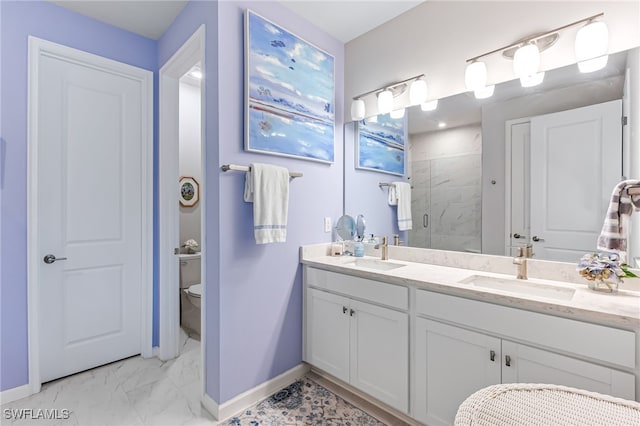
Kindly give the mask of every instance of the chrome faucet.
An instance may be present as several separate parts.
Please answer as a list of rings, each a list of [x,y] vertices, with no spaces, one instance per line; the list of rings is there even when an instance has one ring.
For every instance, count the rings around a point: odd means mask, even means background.
[[[518,279],[527,280],[527,259],[533,255],[531,244],[528,244],[524,246],[518,247],[518,256],[513,259],[513,263],[517,265],[517,273],[516,278]]]
[[[382,238],[382,242],[374,246],[375,249],[381,249],[381,260],[388,260],[388,241],[386,236],[385,236],[383,237]]]

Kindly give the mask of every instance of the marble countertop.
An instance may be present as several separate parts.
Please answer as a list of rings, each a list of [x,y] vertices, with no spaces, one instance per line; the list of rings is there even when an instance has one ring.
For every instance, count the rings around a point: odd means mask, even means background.
[[[640,292],[621,290],[613,294],[590,291],[586,285],[538,278],[531,278],[524,283],[538,284],[542,286],[548,285],[575,290],[574,295],[568,301],[516,292],[479,287],[459,282],[475,275],[502,279],[515,280],[515,265],[511,275],[483,270],[478,270],[410,261],[391,258],[387,261],[405,266],[385,271],[357,266],[353,263],[356,258],[349,256],[340,256],[336,257],[320,254],[318,250],[306,250],[301,250],[301,263],[321,269],[399,285],[412,286],[417,288],[486,302],[574,319],[621,327],[634,330],[640,329]],[[380,259],[376,257],[367,256],[362,259]]]

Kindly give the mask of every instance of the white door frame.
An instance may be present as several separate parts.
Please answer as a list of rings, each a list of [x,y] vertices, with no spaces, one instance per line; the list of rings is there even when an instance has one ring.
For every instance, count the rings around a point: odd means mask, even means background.
[[[29,383],[31,393],[39,393],[41,385],[40,374],[39,322],[39,294],[38,290],[40,258],[39,247],[38,210],[38,116],[39,90],[38,83],[40,58],[47,56],[57,58],[131,78],[140,82],[143,96],[142,117],[146,122],[142,127],[142,138],[140,170],[143,177],[141,198],[142,218],[141,228],[142,238],[142,296],[140,301],[142,330],[141,335],[140,350],[143,357],[150,357],[152,353],[153,272],[152,268],[153,250],[153,199],[153,76],[152,72],[96,55],[41,39],[29,35],[28,73],[27,196],[27,276]]]
[[[159,72],[159,251],[160,272],[159,277],[159,346],[158,355],[161,360],[172,359],[179,355],[180,304],[179,293],[179,263],[174,250],[179,247],[179,209],[178,204],[179,150],[179,79],[200,61],[204,76],[206,70],[204,60],[205,26],[201,25],[194,33],[162,67]],[[203,286],[201,301],[201,347],[204,348],[205,325],[204,312],[206,302],[205,255],[205,221],[206,213],[204,192],[202,187],[200,191],[201,215],[202,249],[201,266],[201,282]],[[206,182],[205,151],[205,78],[201,82],[201,147],[202,183]]]

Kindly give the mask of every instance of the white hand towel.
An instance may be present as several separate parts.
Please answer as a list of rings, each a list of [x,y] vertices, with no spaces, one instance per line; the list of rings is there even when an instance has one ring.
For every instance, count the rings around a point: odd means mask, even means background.
[[[640,197],[636,196],[630,196],[628,192],[630,188],[636,187],[640,187],[640,180],[627,180],[621,182],[613,189],[610,202],[601,233],[597,242],[597,249],[602,251],[613,252],[619,254],[622,261],[626,261],[628,225],[631,215],[634,210],[640,210]]]
[[[388,189],[394,188],[397,195],[397,213],[398,227],[400,231],[411,230],[412,228],[411,203],[411,187],[409,183],[403,182],[393,182],[391,187]]]
[[[398,193],[394,184],[390,184],[388,188],[388,204],[392,206],[394,206],[398,205]]]
[[[285,168],[266,164],[254,163],[250,165],[250,170],[246,173],[244,199],[247,202],[253,202],[254,230],[255,239],[257,244],[273,243],[286,241],[286,231],[288,211],[289,187],[289,171]]]

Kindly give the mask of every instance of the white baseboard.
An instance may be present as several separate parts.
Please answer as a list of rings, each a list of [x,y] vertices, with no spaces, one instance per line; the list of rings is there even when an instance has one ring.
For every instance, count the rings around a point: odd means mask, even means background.
[[[230,400],[220,404],[216,402],[206,394],[202,397],[202,404],[217,420],[222,421],[261,401],[307,373],[310,369],[309,365],[302,363],[295,367],[243,393],[238,395]]]
[[[20,386],[0,392],[0,405],[12,402],[29,396],[33,394],[31,384],[26,384],[21,386]]]

